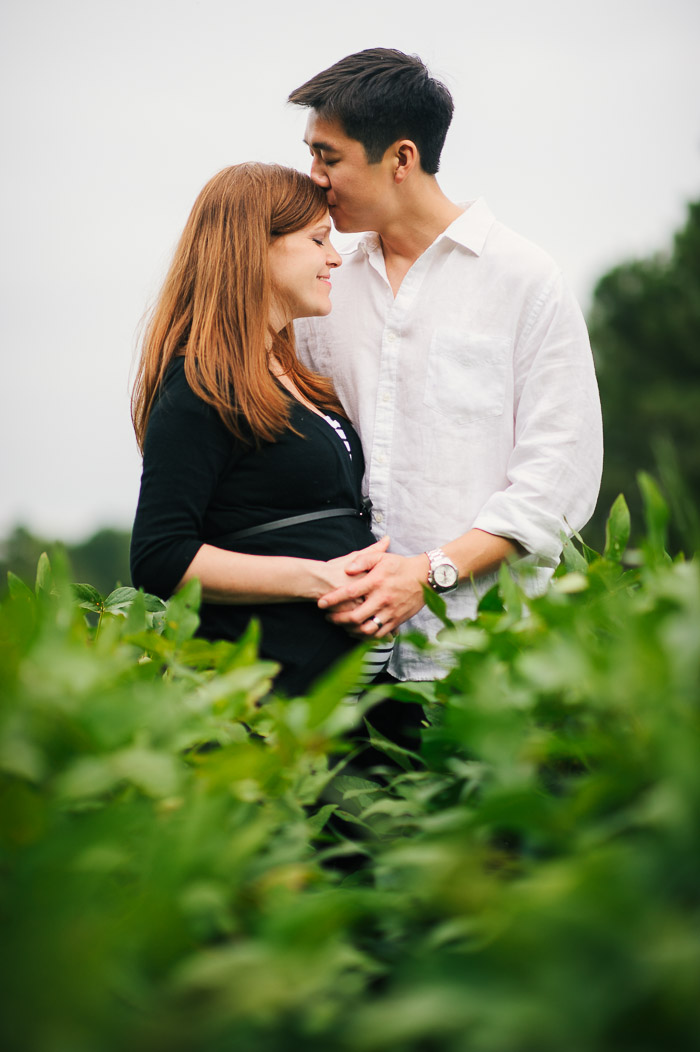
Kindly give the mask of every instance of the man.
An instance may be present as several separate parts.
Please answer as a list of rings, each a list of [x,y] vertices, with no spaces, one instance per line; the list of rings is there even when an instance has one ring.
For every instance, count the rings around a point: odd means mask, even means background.
[[[290,102],[310,108],[305,137],[312,156],[311,177],[326,190],[331,216],[339,232],[370,231],[344,257],[344,266],[333,275],[332,315],[297,323],[299,355],[319,372],[330,376],[363,441],[375,532],[391,536],[391,551],[371,561],[359,553],[353,570],[370,570],[319,601],[335,621],[364,637],[384,636],[405,623],[434,637],[441,624],[424,605],[424,585],[444,595],[451,619],[474,618],[480,595],[490,588],[503,560],[527,563],[526,588],[541,591],[560,557],[563,535],[581,527],[592,514],[601,480],[602,450],[600,407],[589,342],[581,312],[554,262],[542,251],[497,222],[482,198],[464,205],[448,200],[434,177],[453,109],[451,96],[416,57],[378,47],[346,57],[290,94]],[[398,680],[431,680],[445,673],[433,654],[403,645],[399,636],[389,670]]]

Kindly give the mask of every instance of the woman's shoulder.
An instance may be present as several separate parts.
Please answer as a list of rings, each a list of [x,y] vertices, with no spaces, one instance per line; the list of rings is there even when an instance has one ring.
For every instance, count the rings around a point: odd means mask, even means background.
[[[159,388],[157,398],[153,408],[153,413],[163,416],[170,416],[174,414],[186,414],[195,418],[201,418],[202,422],[221,422],[217,411],[191,387],[187,376],[184,356],[178,355],[173,358],[169,364]]]
[[[215,408],[190,387],[185,370],[185,359],[179,355],[170,362],[159,388],[149,419],[146,440],[152,449],[155,444],[178,442],[185,439],[190,443],[220,446],[224,449],[230,449],[232,440],[231,433]]]
[[[158,391],[158,401],[203,401],[191,388],[187,378],[185,366],[185,358],[180,354],[171,359],[167,367]]]

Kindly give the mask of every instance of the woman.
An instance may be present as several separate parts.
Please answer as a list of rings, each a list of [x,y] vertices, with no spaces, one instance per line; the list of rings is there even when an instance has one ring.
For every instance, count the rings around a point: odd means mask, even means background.
[[[132,402],[132,417],[144,465],[131,549],[133,584],[165,598],[195,576],[202,583],[201,636],[212,639],[238,639],[253,615],[262,622],[261,655],[282,663],[276,686],[288,695],[305,691],[313,680],[356,642],[325,619],[315,601],[347,578],[343,569],[353,551],[375,544],[362,506],[360,489],[364,466],[360,443],[329,382],[306,369],[295,357],[292,319],[330,313],[330,273],[342,261],[329,241],[330,223],[324,193],[305,175],[280,166],[249,163],[226,168],[206,184],[194,205],[145,334]]]

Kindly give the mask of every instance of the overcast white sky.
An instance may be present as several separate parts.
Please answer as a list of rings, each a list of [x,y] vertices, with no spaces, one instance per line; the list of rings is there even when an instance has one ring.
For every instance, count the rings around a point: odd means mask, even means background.
[[[1,182],[0,342],[3,378],[0,423],[0,537],[19,522],[50,538],[79,539],[101,525],[131,526],[141,470],[129,420],[128,397],[139,320],[155,292],[198,190],[220,167],[243,160],[279,161],[306,170],[303,113],[285,104],[287,92],[344,55],[366,47],[388,46],[419,54],[452,90],[457,106],[439,178],[448,195],[460,201],[484,194],[499,218],[546,248],[559,261],[586,310],[595,280],[618,261],[664,248],[684,220],[686,203],[700,196],[700,10],[697,0],[448,0],[437,2],[359,0],[337,5],[219,0],[4,0],[0,16]]]

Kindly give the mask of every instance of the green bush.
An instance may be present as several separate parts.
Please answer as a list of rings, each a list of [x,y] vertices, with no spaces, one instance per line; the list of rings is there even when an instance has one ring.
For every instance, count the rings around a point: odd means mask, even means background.
[[[355,653],[303,698],[280,700],[270,692],[275,666],[258,660],[256,625],[237,645],[196,639],[198,591],[192,584],[167,604],[125,588],[104,597],[42,558],[34,589],[10,575],[8,597],[0,608],[0,905],[3,939],[0,1021],[3,1048],[20,1052],[217,1052],[232,1049],[279,1052],[298,1047],[356,1052],[614,1052],[693,1047],[700,1032],[700,765],[698,761],[698,686],[700,667],[700,576],[696,560],[672,562],[663,551],[667,513],[650,478],[642,478],[648,526],[642,550],[626,551],[630,523],[623,500],[612,508],[603,556],[572,543],[548,593],[526,603],[507,569],[472,623],[446,624],[438,645],[453,657],[453,670],[439,683],[394,688],[407,704],[425,703],[427,717],[420,754],[401,753],[371,734],[388,763],[362,778],[353,773],[348,733],[356,746],[376,695],[346,704],[362,655]]]

